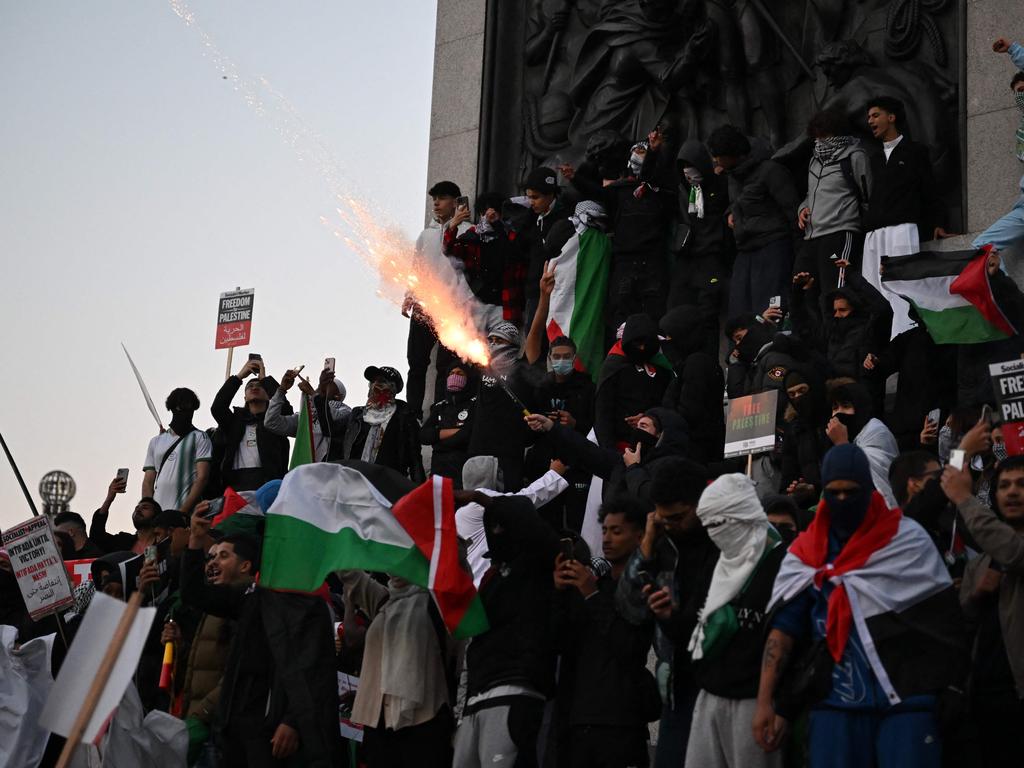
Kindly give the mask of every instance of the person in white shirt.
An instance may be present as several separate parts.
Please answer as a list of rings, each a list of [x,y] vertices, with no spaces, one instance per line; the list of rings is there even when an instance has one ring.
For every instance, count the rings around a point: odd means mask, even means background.
[[[467,460],[463,469],[463,486],[466,491],[476,490],[488,496],[522,496],[529,499],[536,509],[554,499],[568,488],[568,483],[563,476],[567,470],[567,466],[556,460],[552,461],[550,470],[531,484],[516,493],[502,493],[502,482],[497,458],[492,456],[477,456]],[[484,508],[475,501],[456,509],[456,524],[459,537],[468,541],[467,558],[472,571],[475,585],[479,586],[482,577],[490,566],[490,559],[486,556],[487,544],[484,523]]]
[[[166,399],[165,406],[172,416],[168,430],[152,438],[147,449],[142,487],[142,496],[155,498],[161,509],[178,510],[188,515],[201,498],[208,478],[212,447],[209,437],[193,425],[192,418],[200,403],[195,393],[188,388],[176,388]]]

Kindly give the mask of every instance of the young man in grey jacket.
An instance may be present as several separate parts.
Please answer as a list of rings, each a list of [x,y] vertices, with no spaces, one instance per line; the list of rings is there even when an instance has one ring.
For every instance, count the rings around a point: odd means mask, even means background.
[[[871,188],[871,172],[869,158],[860,141],[849,134],[849,125],[846,116],[834,109],[815,114],[808,123],[807,134],[815,142],[808,170],[808,193],[799,207],[798,225],[804,233],[805,242],[801,258],[803,270],[813,274],[822,297],[840,287],[839,280],[840,270],[834,265],[839,259],[850,263],[846,269],[859,273],[864,239],[862,215],[868,204],[868,193]]]

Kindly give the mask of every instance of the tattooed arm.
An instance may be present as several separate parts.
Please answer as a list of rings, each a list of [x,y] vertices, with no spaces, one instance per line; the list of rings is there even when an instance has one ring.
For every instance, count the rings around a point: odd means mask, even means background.
[[[787,720],[776,714],[773,703],[773,697],[776,685],[788,663],[795,639],[779,629],[772,629],[768,635],[763,656],[756,711],[752,726],[754,739],[766,752],[776,751],[781,745],[788,726]]]

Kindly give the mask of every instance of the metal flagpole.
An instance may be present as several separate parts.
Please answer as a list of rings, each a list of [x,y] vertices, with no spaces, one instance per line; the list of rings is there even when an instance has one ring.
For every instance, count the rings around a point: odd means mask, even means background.
[[[38,516],[39,512],[29,492],[18,467],[1,433],[0,434],[0,445],[1,445],[29,506],[32,511],[33,516]]]

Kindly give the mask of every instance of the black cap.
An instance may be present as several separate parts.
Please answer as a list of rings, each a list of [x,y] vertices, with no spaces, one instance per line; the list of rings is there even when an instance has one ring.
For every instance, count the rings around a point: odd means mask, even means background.
[[[428,190],[428,194],[432,197],[450,197],[457,198],[462,194],[458,185],[451,181],[443,180],[435,184]]]
[[[178,510],[171,509],[163,510],[154,517],[153,522],[153,527],[169,529],[176,528],[185,528],[189,527],[189,522],[184,513]]]
[[[541,166],[531,171],[527,177],[523,185],[523,189],[530,189],[547,194],[555,193],[558,189],[557,182],[557,175],[555,171],[548,167]]]
[[[370,366],[365,369],[364,374],[365,379],[370,382],[380,378],[393,384],[396,395],[402,391],[404,385],[403,380],[399,372],[395,369],[389,366]]]

